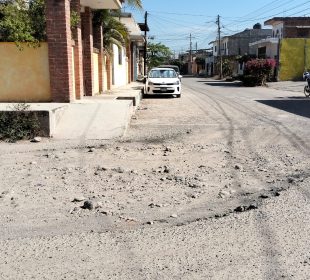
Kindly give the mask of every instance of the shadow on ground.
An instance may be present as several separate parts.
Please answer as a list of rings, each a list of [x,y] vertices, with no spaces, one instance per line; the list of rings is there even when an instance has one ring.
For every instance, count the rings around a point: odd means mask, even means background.
[[[199,81],[196,81],[200,83],[205,83],[206,85],[213,86],[230,87],[238,87],[242,86],[242,82],[240,81],[235,81],[231,82],[225,81],[210,81],[203,80]]]
[[[143,99],[170,99],[177,98],[172,94],[162,94],[164,95],[159,94],[155,95],[156,94],[152,95],[154,94],[150,95],[145,95],[144,94]]]
[[[307,101],[308,99],[307,100],[303,94],[300,96],[296,96],[282,97],[277,97],[280,99],[290,99],[299,100],[303,100]]]
[[[310,99],[300,98],[297,98],[293,99],[283,99],[277,100],[279,99],[271,100],[256,100],[256,101],[265,105],[273,107],[277,109],[281,110],[297,115],[304,117],[310,118]]]

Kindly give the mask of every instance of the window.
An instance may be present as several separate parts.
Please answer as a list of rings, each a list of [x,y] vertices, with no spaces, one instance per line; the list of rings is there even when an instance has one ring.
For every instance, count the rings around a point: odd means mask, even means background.
[[[177,76],[176,72],[173,70],[152,70],[149,75],[149,78],[176,78]]]
[[[267,48],[265,47],[261,47],[259,48],[258,49],[258,58],[266,58],[266,54]]]
[[[309,37],[309,29],[305,28],[297,28],[297,37],[300,38],[305,38]]]
[[[118,48],[118,61],[119,65],[122,65],[123,64],[122,49],[119,45]]]

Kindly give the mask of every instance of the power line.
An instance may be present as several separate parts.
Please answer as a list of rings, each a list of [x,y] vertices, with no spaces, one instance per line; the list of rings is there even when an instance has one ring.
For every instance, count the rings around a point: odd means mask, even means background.
[[[206,15],[199,14],[195,14],[179,13],[175,13],[160,11],[150,11],[151,13],[164,14],[176,15],[183,16],[193,16],[206,17]]]

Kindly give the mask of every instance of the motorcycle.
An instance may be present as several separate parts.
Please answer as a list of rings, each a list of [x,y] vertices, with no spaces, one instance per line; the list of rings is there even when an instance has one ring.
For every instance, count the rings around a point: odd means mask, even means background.
[[[305,72],[303,75],[303,77],[306,81],[307,83],[304,87],[304,93],[307,98],[310,97],[310,74],[309,72]]]

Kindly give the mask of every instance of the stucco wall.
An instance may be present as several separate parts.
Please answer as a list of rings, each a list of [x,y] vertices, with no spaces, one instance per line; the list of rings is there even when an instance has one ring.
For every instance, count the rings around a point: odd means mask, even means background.
[[[107,67],[107,57],[105,54],[103,57],[103,90],[104,92],[108,90],[108,82]]]
[[[253,46],[250,46],[250,54],[258,56],[258,49],[264,47],[266,47],[266,58],[273,58],[271,59],[277,58],[278,52],[278,44],[276,43],[271,42],[267,41],[263,41],[260,43],[258,43]]]
[[[280,49],[280,60],[279,79],[280,81],[293,80],[301,80],[304,70],[310,70],[310,39],[295,39],[285,39],[281,40]]]
[[[98,94],[99,92],[99,55],[97,53],[93,53],[93,77],[94,81],[93,90],[93,94]]]
[[[124,48],[120,48],[116,45],[113,45],[113,73],[114,77],[113,82],[114,82],[112,86],[114,87],[118,87],[123,86],[127,84],[127,76],[128,78],[127,71],[127,66],[126,61],[125,50]],[[121,52],[120,54],[122,58],[121,65],[119,62],[119,51]]]
[[[50,81],[48,57],[48,48],[47,43],[41,43],[41,47],[34,49],[23,45],[23,50],[21,51],[16,47],[15,43],[5,43],[0,43],[0,102],[46,102],[51,101]]]

